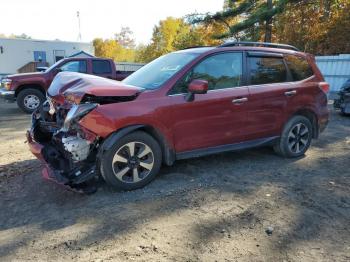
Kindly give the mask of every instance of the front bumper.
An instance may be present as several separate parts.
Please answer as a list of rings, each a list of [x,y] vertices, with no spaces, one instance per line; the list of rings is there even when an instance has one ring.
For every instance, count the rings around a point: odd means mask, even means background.
[[[0,88],[0,98],[1,98],[5,100],[10,102],[14,102],[15,100],[15,91],[9,90],[4,89],[6,88]]]
[[[64,172],[61,170],[56,169],[51,165],[52,161],[57,161],[57,159],[50,159],[52,156],[48,152],[52,146],[47,143],[41,143],[34,140],[40,127],[40,121],[35,118],[35,112],[32,116],[32,124],[31,129],[27,131],[26,135],[27,141],[29,148],[33,155],[37,158],[43,163],[44,167],[42,173],[43,178],[52,181],[65,187],[68,189],[73,190],[80,193],[93,193],[96,191],[96,187],[88,183],[95,178],[96,174],[96,163],[90,164],[78,165],[74,168],[68,172]]]

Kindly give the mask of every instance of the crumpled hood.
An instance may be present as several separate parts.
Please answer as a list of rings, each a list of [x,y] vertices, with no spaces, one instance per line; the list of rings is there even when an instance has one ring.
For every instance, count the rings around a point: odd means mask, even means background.
[[[64,103],[65,96],[67,96],[67,94],[76,96],[81,98],[86,94],[94,96],[115,97],[122,96],[120,97],[134,96],[141,92],[143,89],[138,87],[127,85],[115,80],[108,79],[92,75],[70,72],[60,72],[54,79],[47,92],[48,96],[60,103]]]

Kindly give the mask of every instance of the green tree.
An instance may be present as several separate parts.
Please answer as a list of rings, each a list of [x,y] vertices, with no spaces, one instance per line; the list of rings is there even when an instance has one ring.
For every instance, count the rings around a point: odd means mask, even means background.
[[[198,15],[194,15],[192,19],[192,23],[206,23],[217,22],[225,24],[227,28],[225,32],[216,36],[218,39],[233,37],[237,39],[243,38],[244,39],[255,40],[260,37],[260,32],[264,31],[264,42],[271,42],[272,38],[272,27],[274,16],[283,12],[288,2],[296,2],[302,0],[240,0],[236,1],[232,0],[224,1],[224,10],[214,14]]]

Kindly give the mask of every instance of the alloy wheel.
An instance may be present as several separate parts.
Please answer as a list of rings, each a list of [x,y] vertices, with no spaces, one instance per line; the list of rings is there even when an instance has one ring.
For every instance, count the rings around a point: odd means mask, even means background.
[[[114,174],[117,179],[123,182],[128,183],[136,183],[142,180],[148,176],[153,168],[154,164],[154,156],[153,152],[149,146],[141,142],[135,142],[130,142],[120,147],[115,154],[112,161],[112,169]]]
[[[298,123],[291,129],[288,135],[288,146],[291,152],[297,154],[301,152],[307,147],[309,140],[310,133],[308,127],[302,123]]]
[[[39,107],[40,103],[40,100],[38,96],[34,95],[30,94],[32,95],[29,95],[25,96],[24,100],[23,101],[25,107],[31,110],[33,110]]]

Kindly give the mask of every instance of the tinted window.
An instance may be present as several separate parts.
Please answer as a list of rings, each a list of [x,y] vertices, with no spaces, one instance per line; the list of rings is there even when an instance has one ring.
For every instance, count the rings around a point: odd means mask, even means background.
[[[71,61],[64,64],[60,67],[61,71],[77,72],[86,73],[87,71],[86,61],[81,60],[79,61]]]
[[[191,81],[196,79],[207,80],[208,82],[208,89],[211,90],[229,88],[236,87],[241,84],[242,72],[242,53],[221,53],[223,54],[214,55],[209,57],[202,61],[186,74],[183,78],[178,81],[172,90],[171,94],[183,93],[187,93],[188,86]]]
[[[286,55],[285,58],[287,64],[293,78],[293,80],[297,81],[305,79],[313,75],[313,72],[311,68],[305,58],[299,57],[292,55]]]
[[[109,61],[103,60],[93,60],[92,63],[92,70],[94,74],[104,74],[111,73],[111,66]]]
[[[249,60],[250,82],[251,85],[265,84],[274,83],[285,82],[287,79],[287,72],[282,58],[274,57],[249,57],[248,60]]]

